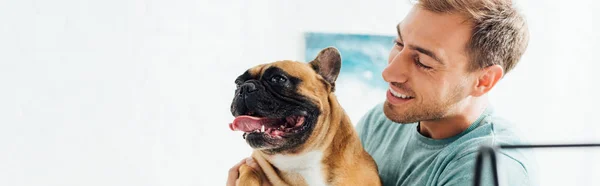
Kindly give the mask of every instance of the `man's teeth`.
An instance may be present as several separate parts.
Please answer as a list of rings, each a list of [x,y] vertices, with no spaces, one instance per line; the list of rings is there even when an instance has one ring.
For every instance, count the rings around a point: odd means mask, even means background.
[[[402,94],[394,91],[395,90],[389,89],[392,94],[396,97],[398,97],[404,99],[412,98],[412,97],[405,95]]]

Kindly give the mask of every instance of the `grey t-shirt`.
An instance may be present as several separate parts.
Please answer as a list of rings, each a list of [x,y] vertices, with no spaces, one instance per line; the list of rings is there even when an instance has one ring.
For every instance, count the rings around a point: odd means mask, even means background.
[[[480,145],[521,144],[521,141],[511,129],[509,122],[494,116],[491,108],[486,109],[484,113],[466,130],[456,136],[445,139],[437,140],[423,136],[417,130],[418,123],[408,124],[400,124],[387,119],[383,112],[383,104],[379,104],[364,115],[356,126],[363,146],[366,150],[376,161],[381,179],[384,185],[408,185],[447,186],[454,185],[467,186],[473,184],[474,170],[477,153]],[[532,180],[533,162],[530,150],[511,149],[513,150],[502,150],[497,153],[499,184],[508,186],[531,185],[537,182]],[[484,169],[481,185],[493,185],[489,160],[485,158]]]

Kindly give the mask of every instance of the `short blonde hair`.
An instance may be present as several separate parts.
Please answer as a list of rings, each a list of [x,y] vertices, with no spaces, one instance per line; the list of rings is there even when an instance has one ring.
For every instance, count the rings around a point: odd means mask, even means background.
[[[473,25],[471,38],[466,47],[470,60],[469,70],[471,71],[484,68],[496,64],[502,66],[505,74],[514,68],[527,48],[529,38],[528,27],[524,18],[513,5],[511,0],[418,0],[416,4],[427,10],[438,13],[457,13],[465,15]]]

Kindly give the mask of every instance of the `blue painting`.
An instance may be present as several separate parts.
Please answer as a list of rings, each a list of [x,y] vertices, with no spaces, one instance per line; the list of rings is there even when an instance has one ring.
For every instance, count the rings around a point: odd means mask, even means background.
[[[327,33],[305,33],[305,61],[310,61],[314,59],[320,50],[330,46],[336,47],[340,51],[342,58],[341,72],[336,81],[336,95],[340,103],[354,124],[370,109],[377,104],[384,101],[388,85],[382,78],[381,73],[386,66],[389,53],[394,44],[393,40],[396,36],[372,35],[346,34]]]
[[[381,73],[387,64],[387,60],[390,50],[393,45],[394,36],[372,35],[345,34],[323,33],[305,33],[305,40],[306,47],[305,52],[305,60],[310,61],[315,58],[319,51],[327,47],[332,46],[336,47],[340,51],[342,58],[342,65],[339,78],[342,79],[351,76],[360,80],[374,88],[386,88],[388,84],[384,82]]]

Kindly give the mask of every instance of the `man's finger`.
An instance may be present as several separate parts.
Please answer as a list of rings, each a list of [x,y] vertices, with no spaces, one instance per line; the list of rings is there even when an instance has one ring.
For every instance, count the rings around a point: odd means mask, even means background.
[[[262,171],[257,162],[255,161],[254,160],[252,157],[248,157],[250,158],[246,158],[245,161],[246,165],[247,165],[254,169],[255,171],[262,172]]]
[[[226,186],[235,186],[237,180],[239,176],[239,170],[240,166],[246,162],[245,158],[238,163],[236,164],[229,170],[228,177],[227,181]]]
[[[259,176],[262,181],[260,181],[264,184],[261,186],[271,186],[270,182],[269,181],[257,162],[251,157],[250,157],[248,158],[247,158],[245,163],[253,169],[254,169],[254,173],[255,171]]]

